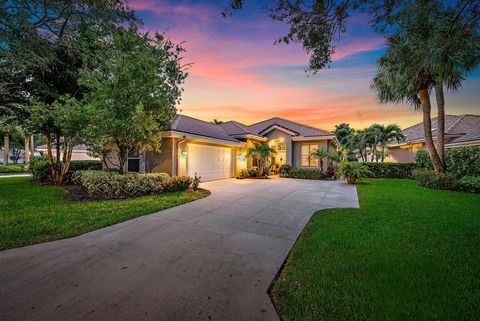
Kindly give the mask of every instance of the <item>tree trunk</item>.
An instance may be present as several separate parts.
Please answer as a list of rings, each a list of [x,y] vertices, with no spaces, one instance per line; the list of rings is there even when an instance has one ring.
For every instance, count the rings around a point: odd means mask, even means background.
[[[9,162],[9,133],[8,131],[4,131],[3,134],[4,143],[3,160],[4,165],[7,165]]]
[[[35,148],[34,143],[34,137],[32,134],[30,137],[30,157],[33,157],[34,155]]]
[[[445,168],[444,152],[445,148],[445,101],[443,89],[443,83],[436,85],[435,88],[438,114],[437,121],[437,150],[441,162],[443,167]]]
[[[385,146],[386,145],[382,144],[381,151],[382,155],[381,153],[381,160],[382,164],[384,162],[385,154]]]
[[[30,159],[30,138],[28,134],[24,136],[24,162],[25,164],[29,163]]]
[[[56,176],[55,164],[53,160],[52,145],[52,139],[50,135],[47,135],[47,151],[48,159],[50,167],[51,173],[51,181],[55,183],[57,174]]]
[[[434,144],[432,135],[431,116],[431,106],[430,97],[427,89],[421,89],[419,92],[419,98],[422,106],[423,122],[425,141],[433,166],[436,172],[439,173],[443,172],[444,168],[437,151]]]

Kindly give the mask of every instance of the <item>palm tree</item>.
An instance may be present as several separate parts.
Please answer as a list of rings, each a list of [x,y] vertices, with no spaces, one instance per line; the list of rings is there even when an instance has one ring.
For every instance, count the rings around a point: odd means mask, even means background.
[[[216,124],[217,125],[222,124],[225,122],[220,120],[219,120],[215,118],[211,123]]]
[[[384,162],[385,152],[385,146],[390,142],[394,141],[400,142],[404,140],[405,136],[403,135],[399,126],[395,124],[391,124],[386,126],[379,124],[374,124],[370,126],[370,127],[375,138],[375,146],[380,145],[381,149],[380,156],[381,162]]]
[[[259,174],[263,176],[264,172],[265,166],[268,160],[276,151],[267,143],[257,143],[252,147],[247,149],[247,157],[252,157],[258,160],[259,168]]]
[[[320,160],[320,166],[323,170],[323,160],[326,159],[328,163],[329,162],[331,161],[338,162],[340,161],[340,159],[339,155],[333,152],[328,151],[326,150],[320,149],[310,154]]]
[[[408,7],[397,15],[398,33],[387,38],[387,46],[384,56],[379,59],[377,74],[372,83],[372,87],[376,92],[381,103],[405,103],[422,112],[425,141],[429,154],[436,172],[443,172],[445,168],[443,156],[444,146],[444,107],[443,90],[444,86],[449,89],[456,90],[460,87],[464,76],[471,71],[480,63],[478,21],[474,20],[470,21],[464,17],[467,13],[439,9],[436,2],[419,1]],[[431,109],[430,92],[435,87],[439,112],[437,128],[438,147],[434,146],[431,119]]]

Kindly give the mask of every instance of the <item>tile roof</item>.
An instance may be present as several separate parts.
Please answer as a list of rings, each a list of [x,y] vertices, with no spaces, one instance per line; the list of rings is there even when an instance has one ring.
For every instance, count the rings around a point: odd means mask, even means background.
[[[255,134],[252,130],[250,130],[248,126],[243,124],[236,121],[229,121],[218,125],[220,126],[230,135],[236,135]]]
[[[445,115],[445,134],[453,136],[451,140],[447,140],[446,144],[466,142],[476,140],[480,140],[480,115],[470,115],[467,114],[463,115]],[[423,123],[419,123],[407,128],[402,131],[406,138],[404,143],[411,143],[417,141],[424,141]],[[437,123],[437,117],[432,118],[432,129],[434,138],[436,137]]]
[[[248,126],[250,130],[257,134],[274,125],[284,128],[293,132],[300,136],[310,137],[319,136],[326,136],[335,135],[331,132],[327,131],[317,128],[305,125],[288,120],[279,117],[275,117],[270,119],[260,122]]]
[[[190,117],[183,115],[178,114],[175,118],[168,130],[172,130],[190,134],[208,137],[218,139],[235,142],[239,142],[240,141],[230,136],[221,126]]]
[[[445,131],[449,134],[461,134],[461,136],[454,138],[447,143],[449,144],[465,142],[477,140],[480,140],[480,115],[462,115],[463,116],[449,128]]]

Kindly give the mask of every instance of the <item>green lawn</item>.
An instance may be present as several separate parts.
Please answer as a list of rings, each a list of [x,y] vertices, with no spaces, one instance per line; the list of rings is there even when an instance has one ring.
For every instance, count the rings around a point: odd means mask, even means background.
[[[38,186],[31,185],[31,177],[20,177],[18,178],[0,178],[0,250],[65,238],[78,235],[143,215],[191,201],[209,195],[208,191],[201,190],[194,192],[177,192],[167,193],[156,196],[148,196],[125,200],[77,202],[64,199],[67,191],[60,187]]]
[[[378,179],[366,181],[362,184],[357,185],[361,209],[339,209],[320,211],[313,218],[294,247],[280,276],[273,289],[274,300],[284,320],[402,320],[480,320],[480,195],[456,192],[426,189],[419,187],[411,180]]]

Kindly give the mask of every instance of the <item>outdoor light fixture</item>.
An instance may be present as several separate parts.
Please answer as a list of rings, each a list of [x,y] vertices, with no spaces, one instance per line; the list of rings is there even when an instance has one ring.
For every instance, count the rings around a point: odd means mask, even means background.
[[[244,160],[245,159],[245,155],[242,153],[238,153],[237,157],[238,157],[239,160]]]

